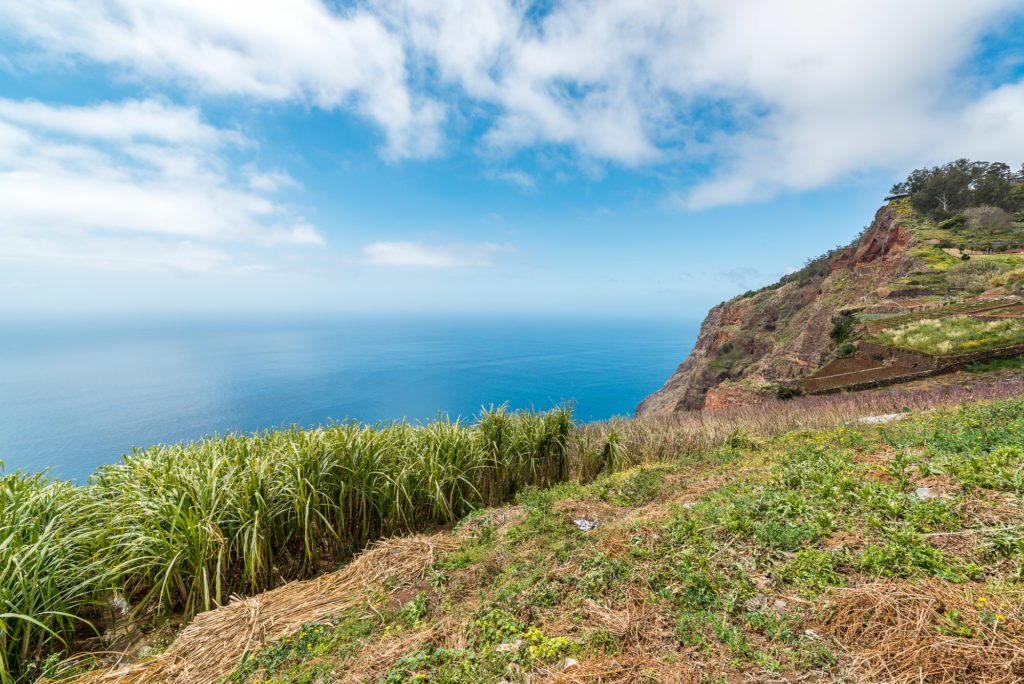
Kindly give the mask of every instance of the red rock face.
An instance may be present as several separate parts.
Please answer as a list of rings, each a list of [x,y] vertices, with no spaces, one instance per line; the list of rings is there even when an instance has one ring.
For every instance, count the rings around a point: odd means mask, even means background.
[[[711,395],[712,390],[727,380],[755,379],[768,382],[792,383],[812,373],[828,359],[831,349],[832,320],[843,308],[873,304],[878,301],[876,290],[908,273],[914,267],[908,252],[914,241],[914,233],[900,225],[893,207],[885,206],[878,211],[872,224],[855,242],[830,260],[828,276],[811,278],[804,282],[794,282],[747,297],[738,297],[713,308],[704,322],[693,350],[662,388],[644,400],[637,408],[636,415],[667,415],[677,411],[731,405],[743,400],[743,394],[729,391]]]
[[[872,231],[864,237],[869,237],[867,244],[857,250],[854,260],[854,264],[868,264],[887,256],[895,250],[901,250],[907,246],[912,239],[912,233],[899,224],[892,223],[890,219],[887,226],[879,226],[878,230]]]

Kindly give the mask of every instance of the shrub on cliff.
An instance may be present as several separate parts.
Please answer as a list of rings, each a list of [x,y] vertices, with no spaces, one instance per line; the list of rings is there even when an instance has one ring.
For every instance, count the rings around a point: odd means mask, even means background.
[[[1024,266],[995,275],[989,282],[990,287],[1005,287],[1012,290],[1019,290],[1024,289]]]
[[[943,229],[953,230],[963,226],[967,219],[967,217],[963,214],[959,213],[943,221],[938,224],[938,228]]]
[[[947,283],[952,287],[973,294],[977,294],[987,289],[991,280],[1012,267],[999,261],[980,260],[967,261],[950,267],[946,274]]]
[[[1012,220],[1010,214],[1000,207],[986,205],[967,209],[964,213],[967,228],[972,231],[990,234],[1005,232],[1010,230],[1012,226]]]

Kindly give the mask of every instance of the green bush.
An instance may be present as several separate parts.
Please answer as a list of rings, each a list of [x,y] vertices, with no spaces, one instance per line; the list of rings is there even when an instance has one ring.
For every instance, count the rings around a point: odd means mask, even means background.
[[[830,335],[831,339],[837,344],[845,342],[850,336],[856,323],[856,318],[848,312],[845,311],[833,319],[833,326]]]
[[[1012,290],[1019,290],[1024,289],[1024,267],[1021,267],[1003,272],[993,276],[988,284],[993,287],[1005,287]]]
[[[967,228],[973,232],[994,233],[1000,233],[1008,231],[1011,227],[1012,221],[1010,214],[1000,207],[987,206],[972,207],[965,210]]]
[[[789,400],[797,397],[801,395],[800,389],[786,385],[775,385],[775,394],[777,399],[782,400]],[[846,346],[853,346],[851,345],[843,345]]]
[[[998,261],[980,260],[968,261],[953,266],[946,271],[945,277],[947,282],[951,287],[973,294],[979,294],[990,287],[990,281],[995,277],[1011,269],[1009,265]]]
[[[133,606],[183,612],[186,617],[226,602],[232,594],[264,591],[279,581],[282,566],[292,579],[317,571],[324,556],[342,559],[377,537],[455,521],[474,509],[510,500],[521,488],[549,486],[570,477],[567,446],[575,424],[568,407],[545,413],[484,411],[474,424],[442,418],[426,425],[395,423],[367,426],[353,422],[306,430],[294,428],[249,435],[229,434],[192,443],[134,451],[119,463],[103,466],[82,486],[17,473],[0,478],[0,682],[13,679],[76,632],[87,634],[91,625],[84,618],[108,610],[104,604],[115,593]]]
[[[951,230],[956,229],[964,225],[968,218],[963,214],[958,213],[952,217],[943,221],[938,224],[938,228],[946,230]]]

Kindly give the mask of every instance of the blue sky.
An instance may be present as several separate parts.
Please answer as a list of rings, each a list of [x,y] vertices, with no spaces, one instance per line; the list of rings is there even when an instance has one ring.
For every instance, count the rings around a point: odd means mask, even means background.
[[[775,279],[826,249],[849,241],[870,219],[889,186],[913,168],[963,156],[1018,165],[1024,158],[1024,4],[1017,2],[550,2],[373,0],[355,3],[291,0],[211,3],[207,0],[0,0],[0,311],[291,311],[563,313],[700,317],[709,305]]]

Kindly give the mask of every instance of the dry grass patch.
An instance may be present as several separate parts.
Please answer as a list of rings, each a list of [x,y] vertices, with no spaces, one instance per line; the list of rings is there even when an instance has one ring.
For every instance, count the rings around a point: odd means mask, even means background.
[[[368,642],[353,661],[339,677],[338,681],[352,684],[377,681],[386,674],[391,666],[403,655],[443,639],[445,630],[438,624],[433,624],[424,629],[407,632],[399,636],[388,636]]]
[[[211,684],[231,673],[247,652],[254,652],[269,642],[294,634],[304,625],[323,620],[356,606],[366,599],[367,590],[379,588],[389,581],[397,581],[403,584],[418,582],[437,553],[455,549],[461,541],[443,532],[437,535],[396,538],[377,543],[341,570],[313,580],[293,582],[251,598],[236,600],[225,606],[200,614],[180,634],[168,650],[152,659],[118,669],[97,670],[76,680],[81,684]]]
[[[959,585],[933,579],[924,579],[914,582],[880,582],[832,590],[826,604],[830,614],[821,627],[850,654],[853,666],[868,680],[894,683],[982,681],[997,684],[1020,682],[1024,676],[1024,628],[1021,590],[1008,588],[1001,592],[986,593],[976,585]]]
[[[684,663],[671,663],[652,657],[619,656],[592,658],[567,668],[561,667],[546,668],[539,673],[540,677],[536,682],[546,684],[581,684],[585,683],[620,684],[647,684],[656,683],[677,684],[699,682],[704,668]]]

